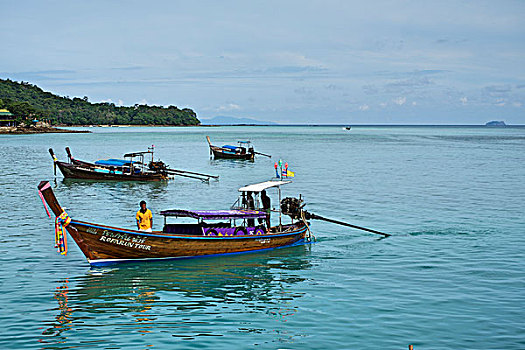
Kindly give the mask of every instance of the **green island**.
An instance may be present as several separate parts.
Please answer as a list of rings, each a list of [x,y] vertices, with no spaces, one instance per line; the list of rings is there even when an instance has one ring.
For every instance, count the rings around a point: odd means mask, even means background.
[[[87,96],[71,98],[67,96],[63,97],[44,91],[37,86],[26,82],[18,82],[7,79],[0,79],[0,110],[4,111],[0,118],[0,127],[16,127],[19,131],[11,133],[28,133],[31,127],[35,133],[37,128],[40,132],[57,132],[56,126],[116,125],[178,126],[188,126],[201,125],[194,110],[186,108],[182,109],[171,105],[167,107],[138,104],[131,106],[116,106],[112,103],[90,103]]]

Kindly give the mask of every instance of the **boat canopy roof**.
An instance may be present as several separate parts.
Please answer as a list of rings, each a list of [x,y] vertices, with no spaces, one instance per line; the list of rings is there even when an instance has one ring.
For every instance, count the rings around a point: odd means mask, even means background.
[[[95,161],[95,164],[99,165],[114,166],[119,167],[131,164],[129,160],[115,159],[107,159],[105,160],[99,160]]]
[[[227,145],[223,145],[222,148],[230,149],[230,150],[234,151],[238,148],[237,146]]]
[[[142,151],[144,152],[140,152],[128,153],[123,156],[127,158],[130,157],[134,157],[141,156],[145,154],[149,154],[154,152],[151,151]]]
[[[161,211],[160,214],[164,216],[189,217],[199,219],[208,219],[212,220],[221,219],[238,219],[265,218],[267,214],[263,211],[253,210],[208,210],[204,211],[192,210],[187,210],[174,209],[170,210]]]
[[[265,182],[249,185],[239,188],[238,192],[260,192],[269,188],[276,187],[293,182],[291,181],[267,181]]]

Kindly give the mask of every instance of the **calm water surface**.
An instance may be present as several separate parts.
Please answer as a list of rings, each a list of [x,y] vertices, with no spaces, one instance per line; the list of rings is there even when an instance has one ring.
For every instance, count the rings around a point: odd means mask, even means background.
[[[348,132],[339,127],[203,127],[199,128],[94,128],[91,134],[0,135],[0,197],[4,229],[0,239],[1,348],[68,349],[156,349],[175,348],[222,349],[321,349],[406,349],[409,343],[417,349],[525,349],[525,184],[525,128],[441,127],[354,127]],[[65,159],[64,146],[69,146],[76,158],[90,160],[121,157],[124,153],[142,151],[154,143],[157,156],[172,167],[220,175],[220,181],[207,184],[181,177],[167,183],[126,183],[67,181],[58,176],[54,185],[58,199],[75,219],[132,228],[139,200],[145,199],[155,215],[155,228],[161,229],[160,211],[169,208],[226,209],[237,197],[237,187],[266,180],[274,175],[273,162],[282,157],[296,174],[295,182],[283,189],[286,196],[304,195],[308,211],[393,234],[389,239],[319,221],[311,223],[318,242],[312,245],[229,257],[148,263],[91,269],[71,239],[67,258],[55,253],[52,220],[46,217],[35,187],[42,180],[53,180],[53,164],[47,150],[51,146],[60,159]],[[254,163],[210,160],[205,135],[218,145],[249,138],[258,151],[273,154],[273,158],[258,157]]]

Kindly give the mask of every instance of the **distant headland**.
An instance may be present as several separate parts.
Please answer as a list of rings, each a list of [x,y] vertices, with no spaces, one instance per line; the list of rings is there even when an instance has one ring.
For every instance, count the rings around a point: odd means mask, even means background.
[[[90,103],[87,96],[70,98],[55,95],[27,82],[22,82],[0,79],[0,109],[6,109],[12,116],[8,118],[0,118],[0,127],[27,125],[33,125],[37,122],[43,122],[50,126],[97,125],[146,125],[185,126],[200,125],[200,121],[193,110],[188,108],[180,109],[175,106],[164,107],[160,106],[149,106],[145,104],[136,104],[130,107],[116,106],[112,103]]]
[[[268,121],[263,121],[250,118],[240,118],[228,116],[216,116],[210,119],[206,119],[202,118],[201,121],[201,125],[206,126],[210,125],[219,126],[238,126],[243,125],[248,126],[253,125],[264,126],[275,125],[279,124],[274,122]]]
[[[496,127],[502,127],[506,126],[505,122],[503,121],[490,121],[486,123],[485,126]]]

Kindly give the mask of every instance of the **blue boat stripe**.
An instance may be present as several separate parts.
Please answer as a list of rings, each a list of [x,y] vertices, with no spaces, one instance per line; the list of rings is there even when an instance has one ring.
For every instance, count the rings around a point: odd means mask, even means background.
[[[138,262],[142,262],[160,260],[174,260],[183,259],[206,258],[233,255],[252,253],[256,253],[265,251],[269,251],[277,249],[286,248],[308,244],[312,244],[314,242],[310,242],[303,240],[305,239],[301,239],[288,245],[276,247],[245,251],[215,254],[194,256],[169,257],[159,258],[149,258],[127,259],[102,259],[92,260],[88,259],[89,264],[93,267],[98,267],[120,263]]]

